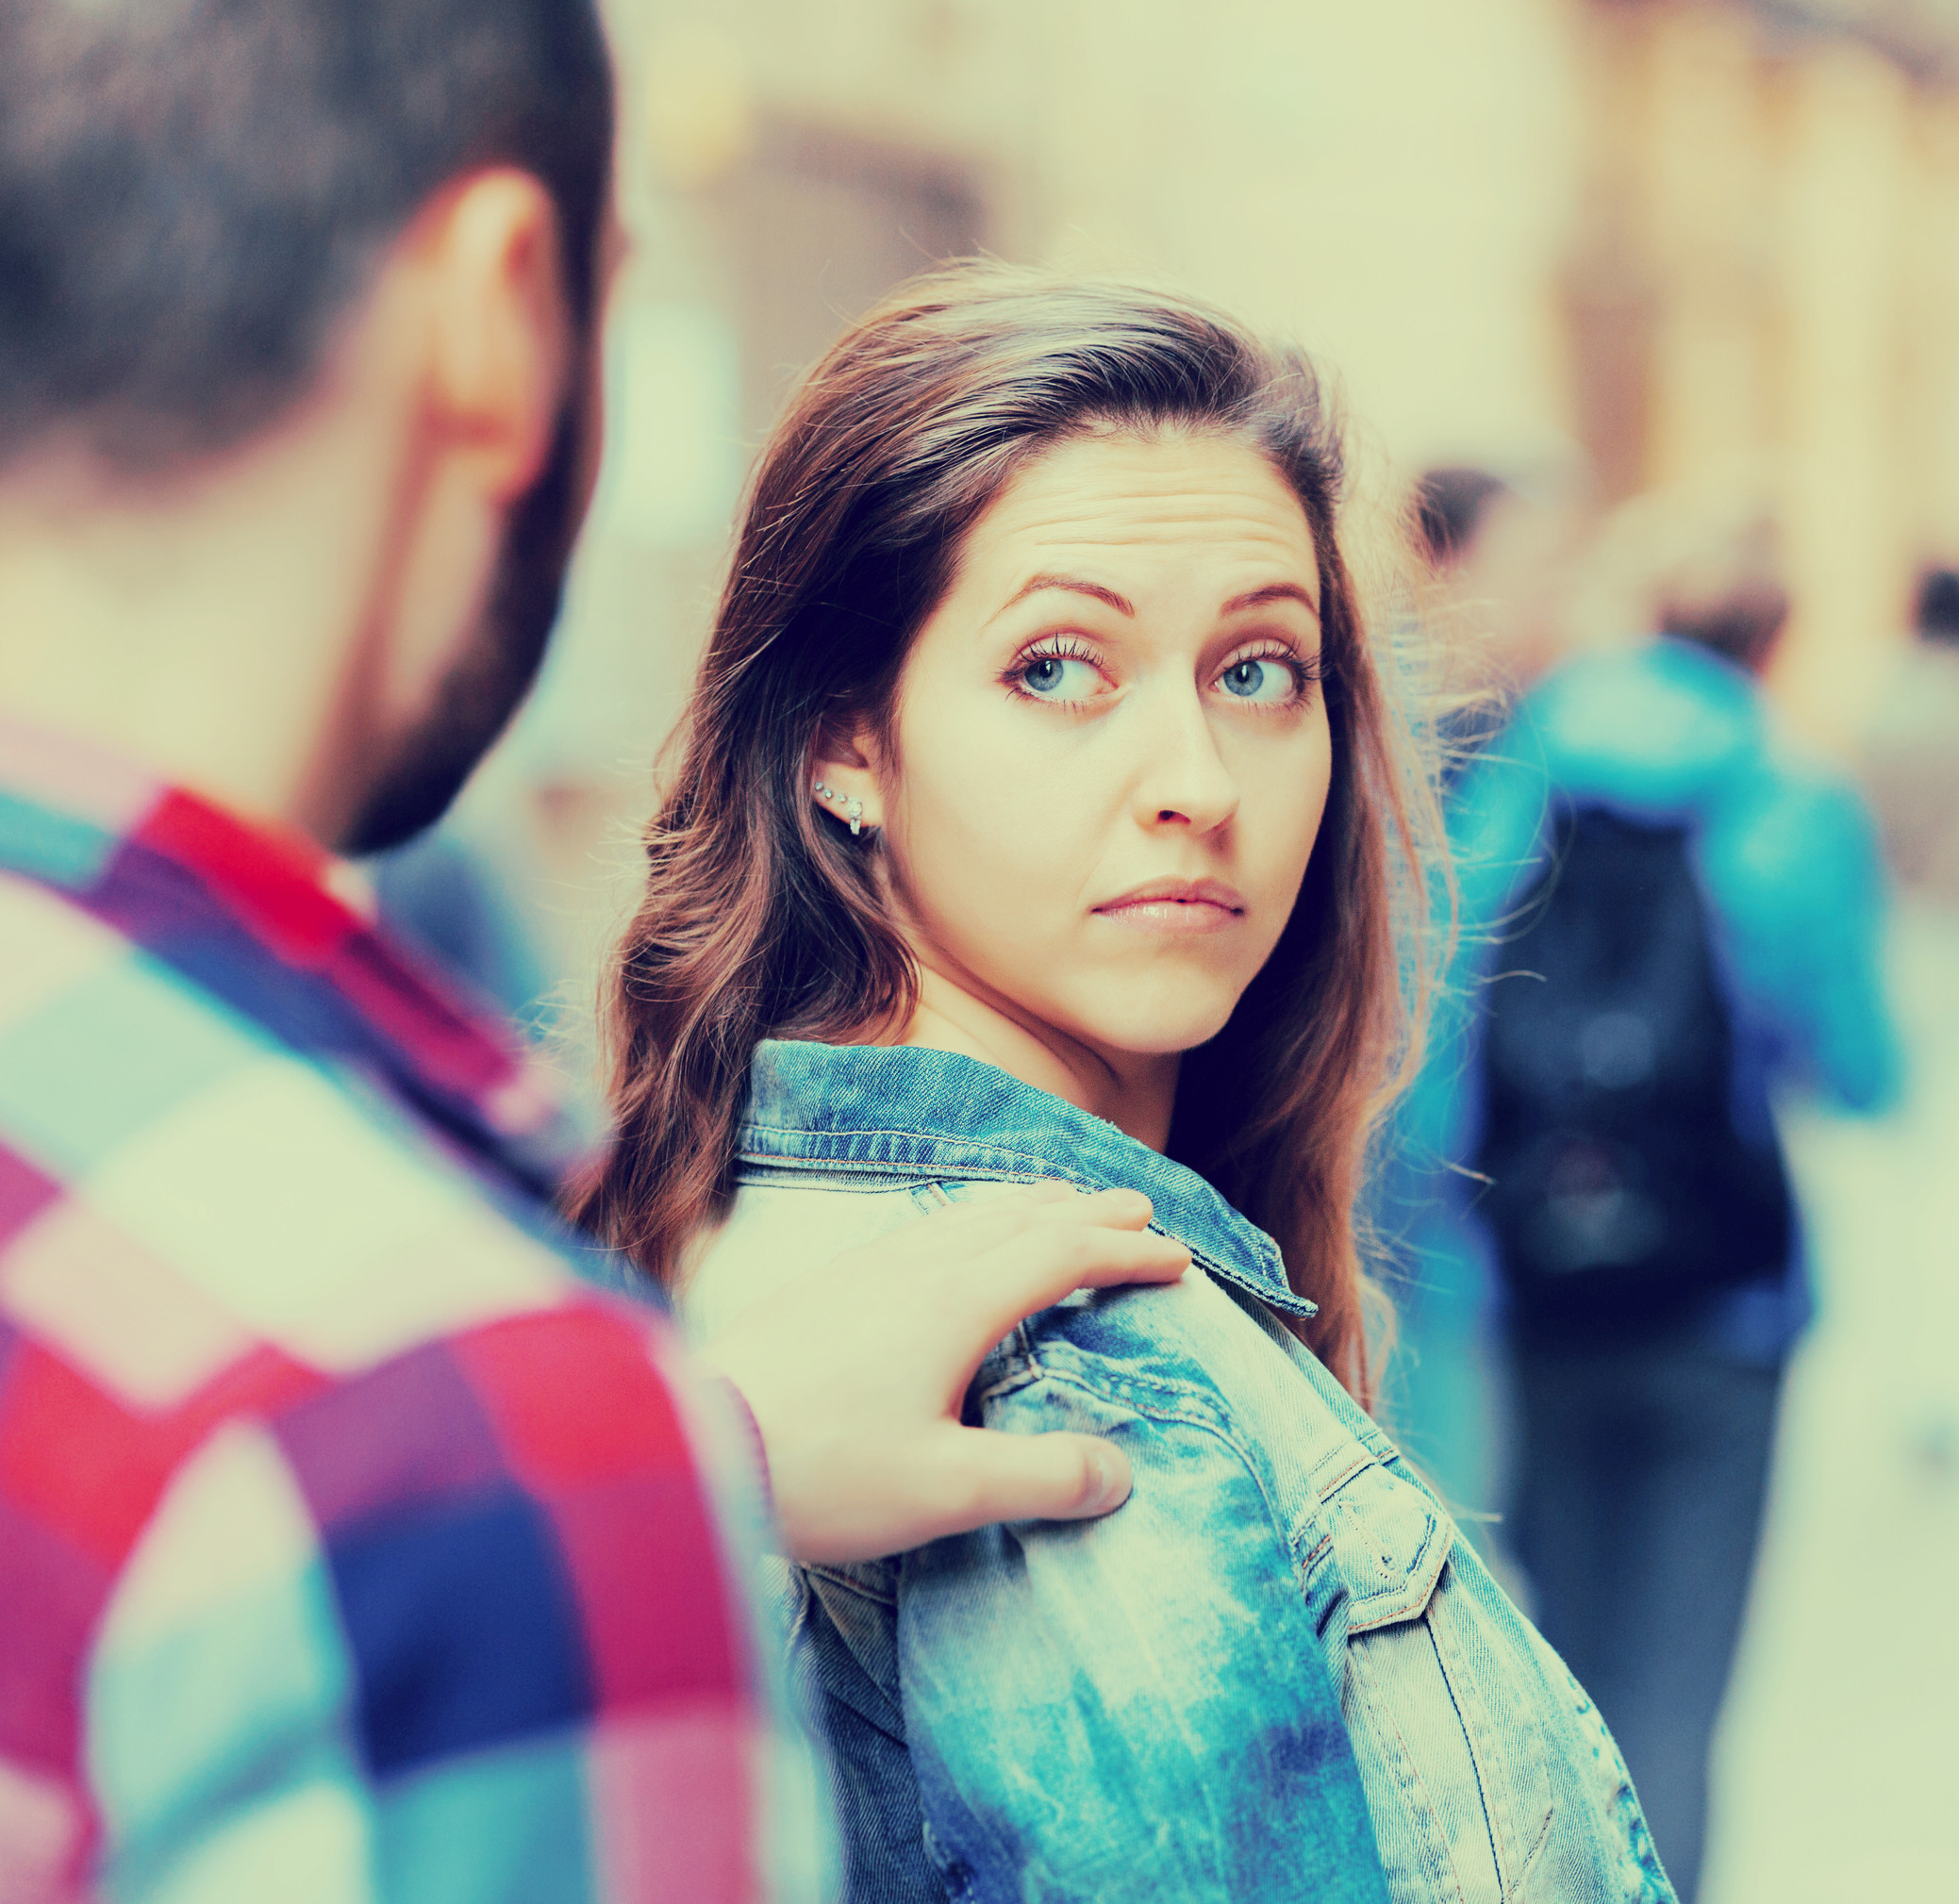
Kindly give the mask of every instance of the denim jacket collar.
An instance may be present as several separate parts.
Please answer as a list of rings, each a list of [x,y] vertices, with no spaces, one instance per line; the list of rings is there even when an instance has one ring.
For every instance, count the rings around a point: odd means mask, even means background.
[[[1281,1254],[1271,1238],[1237,1213],[1204,1179],[1101,1119],[990,1065],[963,1055],[916,1048],[836,1047],[801,1041],[768,1040],[758,1046],[752,1065],[750,1097],[737,1138],[742,1162],[769,1167],[873,1174],[920,1172],[955,1179],[1007,1181],[1060,1180],[1087,1188],[1120,1186],[1140,1190],[1153,1200],[1155,1227],[1183,1242],[1206,1272],[1290,1316],[1311,1316],[1316,1306],[1294,1293],[1286,1280]]]

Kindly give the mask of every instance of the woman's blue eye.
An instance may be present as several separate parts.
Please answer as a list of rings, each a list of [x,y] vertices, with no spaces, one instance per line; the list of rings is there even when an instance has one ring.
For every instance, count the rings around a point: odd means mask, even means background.
[[[1026,690],[1037,697],[1063,701],[1072,701],[1089,698],[1097,689],[1099,679],[1095,670],[1087,663],[1075,657],[1049,655],[1034,657],[1022,668],[1020,678]]]
[[[1291,698],[1297,689],[1297,682],[1292,670],[1285,664],[1271,659],[1250,658],[1234,664],[1220,675],[1220,684],[1228,693],[1242,700],[1270,704]]]

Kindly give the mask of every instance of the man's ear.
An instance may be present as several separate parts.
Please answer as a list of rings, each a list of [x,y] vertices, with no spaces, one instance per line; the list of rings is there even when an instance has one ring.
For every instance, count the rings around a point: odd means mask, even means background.
[[[439,687],[484,635],[484,619],[513,513],[547,469],[584,364],[563,270],[556,203],[540,180],[516,168],[496,167],[457,177],[430,198],[397,242],[370,301],[362,370],[385,402],[399,449],[390,524],[393,541],[385,585],[374,593],[367,639],[349,677],[347,720],[364,746],[385,746],[429,716]]]
[[[427,393],[428,419],[451,455],[459,456],[491,503],[509,504],[533,486],[551,453],[574,369],[575,348],[556,208],[546,188],[535,176],[513,168],[494,168],[461,178],[423,211],[408,240],[430,293],[432,319]]]
[[[881,753],[870,722],[861,719],[846,724],[826,724],[819,735],[811,770],[809,795],[819,810],[848,826],[854,819],[864,831],[883,826],[887,822],[881,790]]]

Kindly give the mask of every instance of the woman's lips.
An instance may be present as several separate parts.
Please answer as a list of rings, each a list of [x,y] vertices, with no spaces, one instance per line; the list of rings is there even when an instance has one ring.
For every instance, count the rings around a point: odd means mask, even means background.
[[[1098,909],[1098,916],[1131,928],[1173,935],[1202,935],[1220,932],[1237,924],[1243,915],[1211,902],[1148,901],[1128,902]]]
[[[1245,905],[1239,894],[1215,881],[1196,882],[1162,882],[1137,890],[1095,908],[1096,915],[1131,928],[1162,934],[1197,935],[1225,931],[1244,917]]]

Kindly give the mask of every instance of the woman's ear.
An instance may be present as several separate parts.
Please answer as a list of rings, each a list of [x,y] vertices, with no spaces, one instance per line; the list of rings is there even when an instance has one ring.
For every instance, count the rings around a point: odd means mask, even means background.
[[[819,810],[858,836],[885,825],[879,748],[868,722],[858,721],[846,728],[825,728],[819,736],[811,774],[810,795]]]

